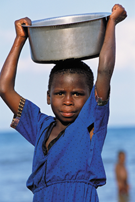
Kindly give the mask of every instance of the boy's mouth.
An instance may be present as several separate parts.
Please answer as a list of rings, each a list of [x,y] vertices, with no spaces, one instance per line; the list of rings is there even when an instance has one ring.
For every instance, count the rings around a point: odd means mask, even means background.
[[[76,113],[72,112],[63,112],[62,110],[61,115],[64,117],[71,117]]]

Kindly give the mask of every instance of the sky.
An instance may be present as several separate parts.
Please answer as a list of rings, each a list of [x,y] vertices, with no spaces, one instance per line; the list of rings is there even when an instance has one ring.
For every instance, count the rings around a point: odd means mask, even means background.
[[[135,95],[134,91],[135,83],[135,0],[122,0],[117,1],[111,0],[101,0],[103,1],[95,0],[70,0],[66,1],[60,0],[49,0],[51,1],[41,0],[36,1],[34,0],[5,0],[0,2],[0,51],[0,71],[12,46],[15,36],[14,21],[23,17],[29,17],[32,21],[52,17],[77,14],[100,12],[110,12],[114,4],[117,3],[121,4],[126,9],[128,16],[125,20],[116,26],[116,60],[114,73],[111,82],[110,107],[110,114],[109,125],[110,127],[117,126],[135,126]],[[15,88],[15,89],[21,96],[32,101],[40,107],[42,112],[53,116],[50,106],[46,102],[46,95],[49,73],[54,64],[37,64],[32,61],[30,53],[29,41],[27,40],[19,59]],[[13,115],[1,98],[0,99],[0,131],[6,130],[11,131],[10,125]],[[98,58],[83,61],[90,66],[94,73],[95,79],[98,65]]]

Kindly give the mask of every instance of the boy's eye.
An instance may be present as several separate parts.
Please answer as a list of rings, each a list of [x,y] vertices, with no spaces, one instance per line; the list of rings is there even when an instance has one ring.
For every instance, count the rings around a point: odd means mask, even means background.
[[[63,95],[63,92],[61,92],[57,94],[62,95]]]
[[[75,97],[81,96],[83,94],[76,92],[73,94]]]
[[[60,95],[61,96],[65,94],[62,92],[57,92],[56,95]]]

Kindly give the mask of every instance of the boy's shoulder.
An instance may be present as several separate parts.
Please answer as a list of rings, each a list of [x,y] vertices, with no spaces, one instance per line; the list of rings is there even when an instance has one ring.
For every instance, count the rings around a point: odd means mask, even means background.
[[[25,110],[24,108],[24,112],[26,110],[27,114],[29,110],[29,113],[30,111],[31,116],[36,117],[37,121],[39,124],[39,125],[43,126],[41,125],[45,124],[47,125],[54,121],[55,118],[52,116],[46,114],[42,112],[41,111],[40,107],[37,106],[37,105],[30,101],[26,99],[25,101],[25,105],[27,105],[23,107],[27,108]]]

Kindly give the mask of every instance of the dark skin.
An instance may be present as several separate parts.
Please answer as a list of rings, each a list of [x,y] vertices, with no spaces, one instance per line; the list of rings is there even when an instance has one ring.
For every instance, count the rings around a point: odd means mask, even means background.
[[[115,170],[116,177],[118,188],[119,194],[123,194],[124,193],[128,194],[129,190],[128,179],[128,175],[125,165],[125,153],[123,152],[121,152],[118,157],[118,161],[116,165]]]
[[[22,28],[21,24],[31,25],[31,21],[28,17],[15,21],[16,35],[16,37],[14,41],[13,45],[5,62],[1,71],[0,78],[0,95],[4,101],[14,114],[17,115],[18,108],[21,96],[14,90],[15,81],[17,66],[20,54],[23,47],[28,36],[26,30]],[[121,5],[117,4],[113,8],[107,24],[107,27],[104,41],[99,57],[98,73],[97,76],[96,87],[98,96],[102,98],[102,100],[106,100],[108,98],[108,94],[110,86],[111,77],[113,72],[115,61],[115,25],[126,18],[127,15],[125,10]],[[52,89],[51,87],[50,96],[50,101],[52,101],[51,95]],[[56,134],[58,134],[59,130],[58,131],[56,127],[55,126]],[[62,125],[63,124],[63,120],[61,120]]]
[[[47,104],[51,104],[52,110],[54,113],[56,117],[56,125],[53,129],[49,138],[46,144],[47,148],[49,144],[54,138],[56,138],[59,133],[63,130],[71,123],[76,119],[79,114],[79,113],[90,94],[90,91],[86,83],[86,79],[84,75],[75,73],[74,74],[66,73],[64,74],[59,74],[55,75],[52,83],[50,91],[48,91],[47,96]],[[92,133],[91,136],[92,138]]]

